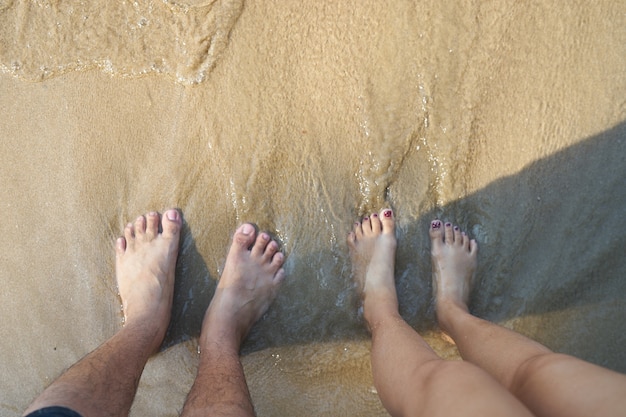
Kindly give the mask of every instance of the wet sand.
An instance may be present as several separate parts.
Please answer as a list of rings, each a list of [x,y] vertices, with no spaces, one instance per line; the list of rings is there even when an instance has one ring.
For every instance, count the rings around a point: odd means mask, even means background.
[[[603,2],[566,8],[546,0],[528,5],[500,1],[486,5],[464,1],[438,2],[288,2],[248,0],[182,4],[164,3],[95,10],[45,8],[41,3],[0,3],[0,199],[4,214],[0,229],[1,314],[0,335],[0,416],[14,416],[67,367],[112,335],[122,324],[113,271],[113,243],[127,221],[146,211],[178,206],[185,220],[172,325],[162,352],[148,362],[131,416],[177,415],[195,375],[197,360],[195,337],[224,262],[231,232],[243,221],[253,221],[279,238],[287,257],[287,280],[274,306],[253,331],[244,348],[244,364],[258,416],[386,415],[374,391],[369,364],[369,338],[357,313],[345,238],[355,218],[389,203],[398,218],[399,249],[396,276],[402,314],[444,357],[458,358],[454,348],[441,338],[432,311],[427,226],[432,217],[456,221],[480,241],[478,281],[471,299],[475,314],[506,325],[559,350],[626,373],[626,316],[624,306],[626,263],[622,243],[626,222],[626,27],[624,2]],[[107,22],[111,33],[96,29]]]

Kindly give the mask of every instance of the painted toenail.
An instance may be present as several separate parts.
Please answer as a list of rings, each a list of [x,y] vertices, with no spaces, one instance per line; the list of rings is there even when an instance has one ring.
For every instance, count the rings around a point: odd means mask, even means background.
[[[436,220],[432,222],[432,227],[433,229],[437,229],[441,227],[441,222],[437,220]]]
[[[378,217],[378,214],[374,213],[373,215],[372,213],[372,217]]]
[[[254,230],[253,226],[247,223],[246,223],[242,226],[241,231],[241,233],[245,235],[250,235],[253,231]]]
[[[166,214],[166,216],[170,221],[174,221],[178,220],[178,211],[176,210],[168,210]]]
[[[448,222],[444,225],[447,227],[451,227],[451,223]]]
[[[460,229],[458,228],[460,227],[456,226],[455,225],[454,230],[458,231]]]
[[[388,218],[392,216],[392,211],[390,210],[385,210],[383,213],[384,217],[387,217]]]
[[[370,219],[366,216],[366,218],[365,216],[363,220],[366,221]]]

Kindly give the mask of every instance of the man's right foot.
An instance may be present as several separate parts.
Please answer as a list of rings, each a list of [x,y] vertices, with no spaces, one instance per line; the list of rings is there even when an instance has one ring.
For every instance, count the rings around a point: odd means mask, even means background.
[[[353,268],[353,275],[363,302],[363,314],[370,330],[386,319],[398,317],[398,303],[394,277],[395,255],[397,244],[395,234],[395,223],[392,210],[384,209],[378,214],[374,213],[369,217],[365,217],[362,222],[356,222],[353,231],[349,234],[347,239]]]
[[[223,272],[204,319],[200,339],[200,349],[206,343],[215,342],[224,343],[237,350],[253,325],[267,310],[274,299],[286,273],[282,267],[285,256],[280,252],[278,243],[272,240],[268,234],[264,232],[257,234],[253,225],[246,223],[238,228],[234,235]]]
[[[432,273],[433,292],[435,298],[437,318],[441,327],[445,330],[449,312],[460,309],[468,313],[468,304],[470,291],[477,264],[478,245],[474,239],[470,239],[458,226],[454,226],[450,223],[443,223],[439,220],[433,220],[430,226]]]

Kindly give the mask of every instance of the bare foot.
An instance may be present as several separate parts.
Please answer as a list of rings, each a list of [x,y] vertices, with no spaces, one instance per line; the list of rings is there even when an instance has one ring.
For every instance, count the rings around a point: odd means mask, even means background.
[[[137,218],[133,224],[129,223],[124,230],[124,236],[119,238],[116,243],[116,272],[118,287],[123,307],[125,327],[138,326],[151,334],[155,350],[161,343],[169,323],[172,301],[175,269],[180,237],[181,217],[177,210],[167,210],[162,219],[158,213],[152,212]],[[158,231],[161,222],[162,232]]]
[[[354,229],[348,236],[348,241],[353,269],[353,275],[363,302],[364,317],[370,330],[384,320],[398,315],[398,304],[394,278],[395,256],[397,242],[395,236],[395,224],[392,209],[383,209],[380,214],[372,214],[369,218],[365,217],[362,222],[355,223]]]
[[[432,272],[433,292],[435,297],[437,317],[440,325],[445,331],[447,315],[451,308],[456,309],[460,308],[466,312],[468,311],[468,301],[471,287],[477,264],[477,258],[478,246],[475,240],[470,238],[456,226],[449,223],[444,224],[439,220],[433,220],[431,224],[429,233],[431,238]]]
[[[279,287],[286,275],[282,266],[284,262],[284,255],[280,252],[277,242],[273,241],[267,233],[261,233],[257,236],[254,228],[251,224],[245,223],[235,232],[222,275],[204,319],[200,341],[200,347],[205,343],[218,341],[231,344],[238,350],[239,346],[255,322],[266,312],[276,295]]]

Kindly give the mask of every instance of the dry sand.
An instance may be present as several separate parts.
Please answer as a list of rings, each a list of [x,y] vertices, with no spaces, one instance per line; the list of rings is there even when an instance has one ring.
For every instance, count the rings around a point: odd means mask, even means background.
[[[148,362],[131,416],[177,415],[195,375],[197,360],[195,337],[222,266],[232,231],[243,221],[253,221],[279,238],[286,253],[288,278],[274,307],[252,332],[243,359],[258,416],[386,416],[372,386],[368,339],[356,311],[344,238],[355,218],[390,203],[399,219],[397,277],[402,314],[444,357],[457,358],[454,348],[442,340],[433,319],[426,229],[433,216],[461,223],[481,244],[479,281],[472,296],[474,313],[518,330],[556,349],[626,373],[626,259],[623,245],[626,216],[626,5],[623,0],[586,3],[495,1],[327,1],[105,2],[20,2],[0,0],[0,203],[4,213],[0,228],[0,312],[0,416],[15,416],[66,368],[113,334],[122,325],[113,272],[113,242],[126,222],[147,211],[179,207],[185,220],[173,319],[165,350]]]

